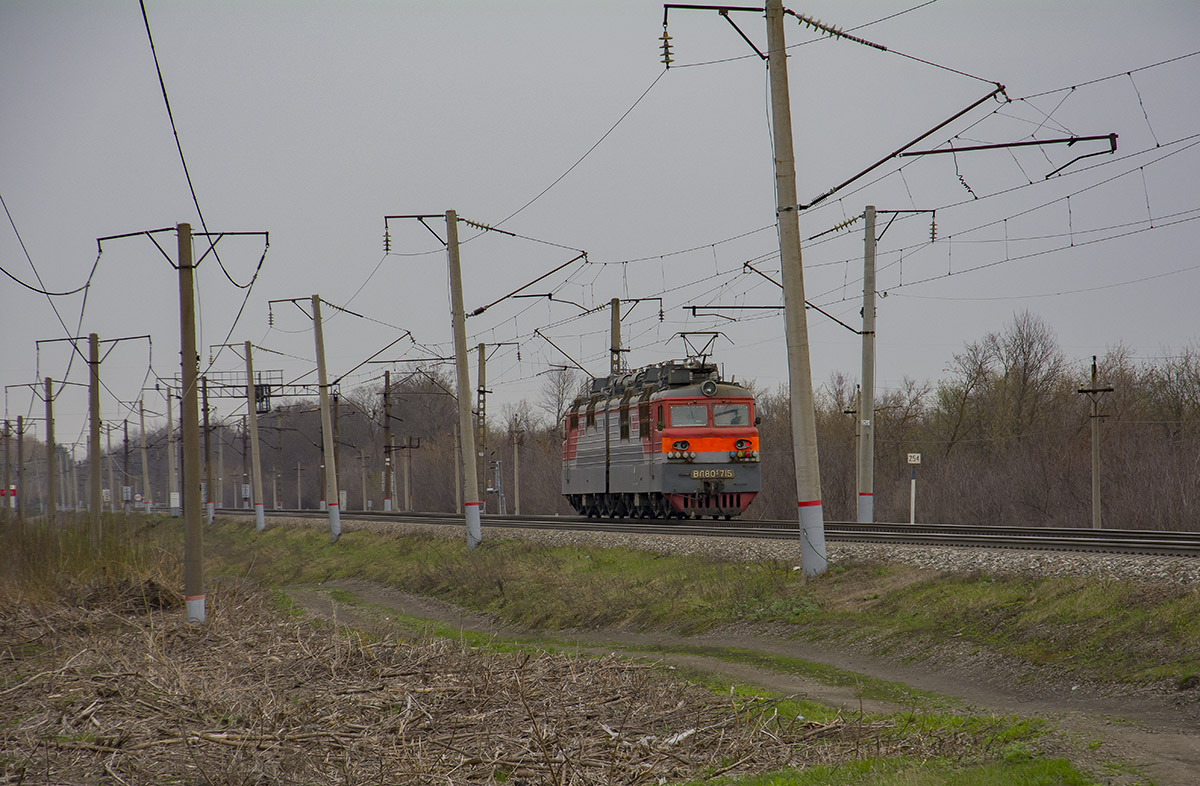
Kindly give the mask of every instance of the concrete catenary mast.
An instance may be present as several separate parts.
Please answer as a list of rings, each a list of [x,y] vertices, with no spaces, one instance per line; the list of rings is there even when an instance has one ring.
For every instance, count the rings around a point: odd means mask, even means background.
[[[796,180],[786,57],[782,0],[766,0],[766,18],[772,125],[775,153],[777,216],[782,266],[794,460],[801,541],[801,564],[804,576],[816,576],[826,571],[827,563],[814,411],[796,192]]]

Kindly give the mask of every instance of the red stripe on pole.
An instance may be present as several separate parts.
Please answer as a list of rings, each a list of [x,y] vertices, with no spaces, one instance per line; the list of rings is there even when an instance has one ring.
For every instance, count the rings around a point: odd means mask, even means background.
[[[480,504],[480,502],[466,502],[465,504],[464,502],[464,507],[473,507],[471,506],[478,507]]]
[[[873,492],[860,492],[859,495],[860,497],[865,496],[873,496]]]
[[[806,507],[817,506],[821,505],[821,500],[816,500],[812,501],[798,501],[798,507]]]
[[[339,503],[329,503],[328,507],[338,507]]]
[[[206,595],[195,595],[193,596],[186,596],[185,599],[187,602],[198,600],[204,600]]]

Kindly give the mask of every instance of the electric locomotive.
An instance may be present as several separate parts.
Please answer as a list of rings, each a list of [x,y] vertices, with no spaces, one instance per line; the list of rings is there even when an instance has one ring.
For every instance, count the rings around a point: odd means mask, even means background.
[[[705,516],[731,518],[744,512],[761,488],[758,429],[752,393],[734,381],[722,379],[717,365],[692,357],[685,361],[672,361],[593,380],[587,395],[576,397],[562,422],[562,492],[576,512],[588,516],[690,518]]]

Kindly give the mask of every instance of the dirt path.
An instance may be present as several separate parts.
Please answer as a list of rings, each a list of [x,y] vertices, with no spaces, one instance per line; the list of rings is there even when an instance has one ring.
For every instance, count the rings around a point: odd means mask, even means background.
[[[474,613],[443,601],[417,596],[363,580],[340,580],[313,587],[295,587],[287,589],[294,602],[307,611],[354,625],[379,625],[378,607],[476,633],[538,641],[569,642],[582,652],[617,652],[678,667],[705,671],[732,682],[756,685],[775,692],[797,695],[852,712],[893,712],[906,707],[882,701],[862,699],[854,687],[828,685],[814,679],[700,655],[653,651],[663,647],[712,647],[751,650],[807,660],[958,699],[972,710],[999,715],[1046,717],[1058,726],[1063,755],[1116,784],[1144,784],[1147,777],[1160,786],[1194,786],[1200,783],[1200,708],[1194,698],[1184,703],[1178,695],[1143,693],[1120,695],[1093,686],[1040,678],[1031,680],[1018,677],[1010,664],[965,651],[948,660],[899,662],[828,644],[771,636],[769,630],[722,629],[692,638],[664,633],[640,633],[618,630],[532,631],[502,624],[488,615]],[[363,605],[336,603],[330,594],[333,589],[351,593]],[[1118,761],[1133,766],[1137,774],[1106,766]]]

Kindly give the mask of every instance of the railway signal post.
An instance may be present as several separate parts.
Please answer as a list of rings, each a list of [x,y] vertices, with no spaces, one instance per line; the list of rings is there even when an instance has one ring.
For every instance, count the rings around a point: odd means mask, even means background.
[[[916,477],[916,468],[921,462],[921,453],[908,453],[907,458],[911,471],[910,494],[910,524],[915,524]]]
[[[1099,426],[1101,418],[1107,417],[1099,413],[1100,399],[1103,394],[1113,392],[1114,388],[1110,386],[1099,387],[1097,380],[1097,358],[1093,355],[1091,373],[1091,388],[1079,388],[1078,393],[1087,395],[1091,402],[1092,469],[1092,525],[1094,529],[1102,529],[1100,482],[1100,439]]]

